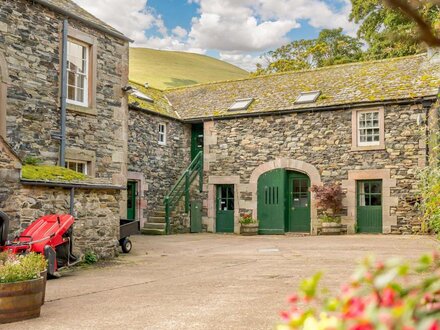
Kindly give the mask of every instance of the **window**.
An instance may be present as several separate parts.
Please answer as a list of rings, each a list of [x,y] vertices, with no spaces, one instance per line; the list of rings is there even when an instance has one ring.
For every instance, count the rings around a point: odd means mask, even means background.
[[[373,112],[358,112],[358,145],[361,146],[380,145],[380,134],[379,115],[379,111],[375,111]]]
[[[89,173],[88,167],[89,167],[87,162],[77,161],[66,161],[66,163],[65,167],[76,172],[82,173],[83,174],[88,175]]]
[[[79,42],[69,40],[67,44],[67,85],[68,83],[67,98],[68,102],[77,105],[84,106],[88,106],[89,82],[89,46]]]
[[[158,129],[158,143],[162,145],[166,145],[166,124],[162,123],[160,123]]]
[[[301,92],[297,99],[296,98],[295,104],[299,104],[312,103],[316,102],[321,93],[321,91],[314,91],[310,92]]]
[[[251,98],[247,98],[245,99],[237,99],[229,108],[230,111],[239,110],[244,110],[248,109],[248,108],[253,101],[255,99]]]

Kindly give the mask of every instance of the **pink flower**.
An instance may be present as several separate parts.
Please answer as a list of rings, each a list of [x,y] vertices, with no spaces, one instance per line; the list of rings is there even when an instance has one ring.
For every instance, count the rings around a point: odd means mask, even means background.
[[[348,301],[345,312],[344,313],[344,318],[355,318],[361,316],[365,308],[365,304],[360,297],[353,297]]]
[[[428,328],[428,330],[440,330],[440,322],[437,320],[435,320]]]
[[[383,290],[381,305],[385,307],[391,307],[395,302],[396,295],[395,291],[391,288],[388,287]]]
[[[288,302],[292,304],[295,304],[298,300],[299,298],[297,294],[293,294],[288,298]]]

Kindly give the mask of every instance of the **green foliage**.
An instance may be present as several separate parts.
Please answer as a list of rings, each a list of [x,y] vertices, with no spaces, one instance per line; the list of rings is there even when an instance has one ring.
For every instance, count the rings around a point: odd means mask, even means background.
[[[351,0],[352,4],[352,10],[350,16],[351,20],[360,25],[358,32],[358,37],[366,41],[368,48],[364,56],[365,59],[382,59],[410,55],[416,54],[425,51],[425,46],[418,41],[419,34],[418,29],[415,23],[400,12],[387,7],[382,0]],[[440,21],[440,7],[428,2],[413,2],[418,4],[418,11],[425,20],[432,26],[433,30],[438,30],[438,25]]]
[[[241,224],[254,224],[258,223],[258,221],[257,219],[253,219],[251,214],[245,214],[241,216],[239,222]]]
[[[252,75],[258,75],[279,72],[293,71],[346,63],[359,61],[362,55],[362,44],[358,39],[342,34],[342,28],[337,29],[325,29],[320,32],[318,38],[310,40],[303,40],[294,41],[275,50],[267,53],[262,56],[267,62],[265,66],[259,64],[256,71]]]
[[[84,263],[85,263],[89,265],[96,263],[98,260],[98,258],[96,254],[91,250],[87,250],[84,255]]]
[[[33,165],[24,165],[22,169],[22,178],[30,180],[55,181],[82,181],[87,178],[84,174],[76,172],[72,170],[65,168],[57,166],[51,166],[43,165],[39,166]]]
[[[39,165],[42,161],[41,159],[33,156],[26,156],[28,157],[24,158],[23,163],[25,165]]]
[[[412,268],[409,264],[396,259],[391,259],[384,263],[376,262],[374,258],[367,258],[361,263],[352,276],[350,282],[343,285],[340,293],[335,297],[318,290],[318,284],[321,277],[320,273],[300,283],[299,292],[289,297],[290,309],[281,313],[283,321],[276,329],[281,330],[314,330],[318,329],[327,330],[366,330],[381,329],[386,330],[395,329],[432,330],[440,328],[440,255],[436,252],[431,255],[424,255]]]
[[[164,89],[223,80],[229,80],[245,78],[249,76],[248,72],[240,68],[228,63],[208,56],[184,52],[168,51],[164,51],[140,48],[130,48],[130,68],[129,79],[141,84],[148,82],[150,86],[160,89]]]
[[[41,254],[31,253],[24,255],[16,255],[9,252],[2,252],[0,255],[0,283],[10,283],[36,279],[41,277],[41,273],[47,269],[47,263],[45,259]]]
[[[319,218],[322,224],[323,223],[339,223],[341,222],[341,218],[338,216],[332,216],[325,214]]]
[[[433,166],[426,168],[419,172],[419,186],[421,193],[422,200],[419,206],[423,213],[423,222],[425,223],[429,230],[431,230],[435,233],[440,234],[440,168]]]

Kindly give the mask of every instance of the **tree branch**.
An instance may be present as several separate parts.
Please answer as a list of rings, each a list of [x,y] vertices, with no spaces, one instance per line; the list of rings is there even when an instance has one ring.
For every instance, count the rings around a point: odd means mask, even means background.
[[[407,0],[384,0],[386,4],[390,7],[401,11],[405,15],[416,23],[420,31],[420,35],[419,39],[429,45],[429,46],[440,47],[440,39],[434,32],[429,23],[426,22],[415,8],[411,6]],[[432,3],[440,4],[440,0],[431,0],[431,4]]]

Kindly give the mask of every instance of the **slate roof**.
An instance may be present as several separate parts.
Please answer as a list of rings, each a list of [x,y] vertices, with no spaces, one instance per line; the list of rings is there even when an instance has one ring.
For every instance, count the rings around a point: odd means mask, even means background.
[[[140,92],[151,98],[155,102],[146,101],[129,94],[128,99],[130,105],[135,107],[159,114],[171,118],[180,119],[180,118],[165,96],[165,93],[161,90],[150,87],[146,88],[144,86],[133,81],[130,81],[129,84]]]
[[[428,61],[426,54],[383,60],[331,66],[317,69],[261,76],[238,80],[210,83],[167,90],[163,92],[182,119],[195,119],[199,118],[233,116],[237,114],[250,114],[266,112],[277,112],[285,110],[306,109],[311,109],[330,106],[410,99],[438,95],[440,83],[440,61]],[[294,104],[300,92],[320,90],[322,93],[316,102],[311,104]],[[227,109],[239,98],[254,98],[254,101],[247,110],[237,111],[232,112]]]
[[[127,39],[122,33],[117,30],[94,16],[90,13],[71,0],[39,0],[35,1],[43,5],[47,5],[56,7],[62,10],[79,17],[84,20],[99,26],[104,29],[114,33],[115,34],[120,35],[122,39]]]

